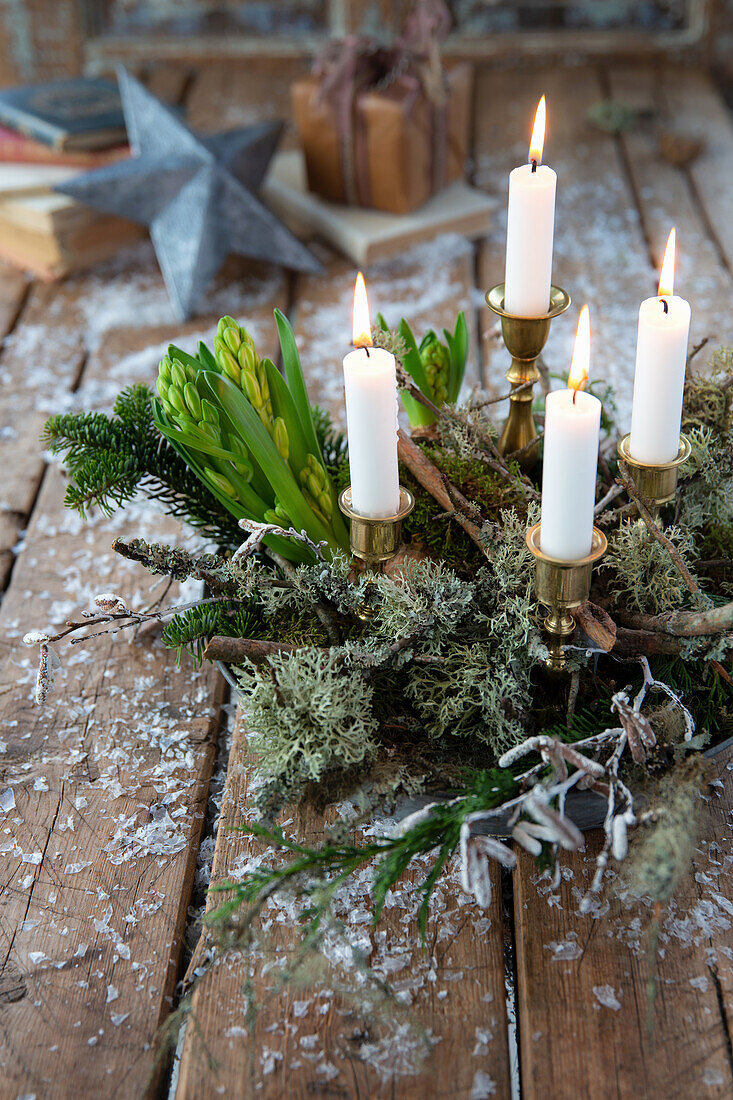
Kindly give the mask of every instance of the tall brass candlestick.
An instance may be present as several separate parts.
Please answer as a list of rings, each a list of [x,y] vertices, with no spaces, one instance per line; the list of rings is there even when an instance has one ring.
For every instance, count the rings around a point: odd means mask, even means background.
[[[606,536],[597,528],[593,528],[592,548],[588,557],[574,561],[563,561],[551,558],[542,551],[540,544],[541,523],[537,523],[528,530],[526,537],[527,546],[536,559],[535,574],[535,589],[538,601],[549,609],[542,626],[548,635],[549,656],[546,661],[547,667],[553,670],[562,670],[566,664],[562,646],[574,632],[575,624],[570,612],[587,601],[590,589],[593,564],[605,553],[607,546]]]
[[[350,544],[352,556],[364,562],[367,570],[377,573],[383,571],[384,563],[394,557],[400,546],[402,521],[413,511],[415,504],[414,496],[404,487],[400,485],[399,508],[397,513],[388,517],[369,517],[357,513],[352,506],[351,485],[339,495],[339,508],[350,521]],[[367,596],[357,609],[356,614],[363,621],[370,621],[378,612],[378,608],[369,596],[369,589],[373,593],[374,585],[370,584],[367,588]]]
[[[507,455],[526,448],[518,460],[521,468],[527,471],[536,463],[538,455],[538,446],[529,446],[538,436],[532,413],[533,386],[541,378],[536,362],[547,340],[552,319],[566,311],[571,303],[570,296],[561,288],[552,285],[549,311],[538,318],[522,318],[509,313],[504,309],[504,284],[499,284],[487,292],[486,299],[489,308],[500,317],[504,343],[513,359],[505,377],[512,385],[509,414],[498,445],[501,455]]]

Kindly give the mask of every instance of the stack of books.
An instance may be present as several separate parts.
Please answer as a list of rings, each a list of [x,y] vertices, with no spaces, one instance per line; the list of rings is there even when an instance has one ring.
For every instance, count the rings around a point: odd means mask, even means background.
[[[0,256],[46,280],[58,278],[109,257],[121,246],[141,236],[140,226],[87,208],[68,197],[52,192],[55,186],[75,176],[129,155],[123,117],[117,85],[105,80],[81,78],[0,90]]]

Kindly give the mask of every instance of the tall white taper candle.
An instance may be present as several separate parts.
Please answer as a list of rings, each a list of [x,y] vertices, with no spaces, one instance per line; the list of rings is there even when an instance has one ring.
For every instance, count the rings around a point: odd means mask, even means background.
[[[587,556],[592,549],[593,528],[601,407],[601,401],[581,389],[588,377],[590,338],[588,306],[581,311],[569,380],[569,388],[552,392],[546,397],[540,543],[542,551],[551,558],[563,561],[577,561]]]
[[[366,291],[363,278],[359,272],[354,295],[354,349],[343,360],[352,501],[353,510],[362,515],[375,518],[395,515],[399,509],[399,481],[397,443],[398,417],[398,401],[395,358],[388,350],[372,347]]]
[[[636,361],[629,450],[632,457],[643,463],[662,464],[673,461],[678,454],[691,310],[688,301],[673,294],[675,247],[675,228],[669,234],[660,280],[658,296],[644,300],[641,304],[639,314]]]
[[[529,152],[529,162],[514,169],[510,174],[509,187],[504,307],[509,312],[520,317],[538,317],[548,312],[550,303],[556,185],[557,175],[549,166],[541,164],[545,125],[545,96],[538,105]]]

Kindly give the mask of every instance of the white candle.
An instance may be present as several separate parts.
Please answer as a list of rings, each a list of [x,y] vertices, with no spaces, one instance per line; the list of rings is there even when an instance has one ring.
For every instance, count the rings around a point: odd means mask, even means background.
[[[550,557],[562,561],[576,561],[590,554],[592,546],[601,407],[601,403],[595,396],[581,391],[588,377],[590,338],[588,306],[581,311],[569,380],[569,388],[552,392],[546,397],[540,543],[542,551]]]
[[[545,125],[545,96],[538,105],[529,152],[529,163],[516,168],[510,173],[509,188],[504,309],[518,317],[538,317],[548,312],[550,303],[556,185],[557,175],[549,166],[541,164]]]
[[[352,503],[354,510],[361,515],[377,518],[395,515],[399,509],[399,483],[397,441],[398,419],[398,400],[395,359],[388,350],[372,347],[367,297],[363,277],[360,272],[355,285],[353,335],[355,350],[346,355],[343,362]]]
[[[681,418],[691,312],[689,302],[673,294],[675,246],[675,229],[669,235],[660,279],[658,296],[644,300],[640,305],[638,328],[636,361],[629,450],[632,456],[640,462],[650,464],[662,464],[673,461],[678,455]]]

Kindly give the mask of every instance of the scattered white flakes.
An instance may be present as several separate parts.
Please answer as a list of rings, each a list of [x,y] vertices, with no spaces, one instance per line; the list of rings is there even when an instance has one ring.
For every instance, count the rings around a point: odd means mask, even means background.
[[[712,893],[712,897],[721,909],[733,917],[733,902],[718,893]]]
[[[29,889],[33,885],[34,881],[34,876],[31,874],[26,876],[21,880],[19,880],[19,884],[22,889]]]
[[[0,811],[7,813],[11,811],[16,805],[14,793],[12,788],[8,788],[1,793],[0,794]]]
[[[88,944],[82,941],[77,947],[74,953],[73,958],[82,958],[86,955],[88,948]]]
[[[34,781],[33,788],[34,791],[41,791],[41,792],[49,790],[49,785],[48,781],[46,777],[36,777]]]
[[[38,965],[44,961],[48,961],[47,957],[43,951],[33,951],[29,953],[28,958],[33,965]]]
[[[78,810],[85,808],[88,804],[88,799],[83,796],[77,796],[74,801],[75,808]]]
[[[621,1009],[621,1004],[616,994],[614,987],[609,985],[603,985],[601,986],[594,986],[592,991],[598,1002],[603,1006],[617,1011]]]
[[[233,1038],[240,1037],[247,1037],[248,1033],[246,1029],[240,1025],[233,1025],[224,1031],[225,1037]]]
[[[716,1087],[725,1084],[725,1079],[721,1071],[714,1068],[706,1068],[703,1074],[702,1080],[704,1085],[710,1087]]]
[[[118,998],[119,994],[118,989],[111,984],[107,986],[107,990],[106,1003],[108,1004],[114,1001]]]
[[[479,1070],[475,1073],[473,1079],[470,1100],[486,1100],[496,1094],[496,1083],[487,1072]]]
[[[120,957],[126,960],[130,960],[130,949],[128,945],[120,941],[115,944],[115,950]]]
[[[64,869],[64,873],[69,874],[77,874],[92,865],[92,860],[75,863],[71,863],[66,865]]]
[[[582,950],[579,944],[570,938],[565,941],[554,941],[544,945],[546,949],[552,950],[552,961],[569,961],[577,959],[582,956]]]
[[[293,1004],[293,1013],[294,1017],[299,1018],[306,1015],[310,1002],[308,1001],[295,1001]]]
[[[23,637],[23,645],[30,647],[46,643],[49,641],[49,635],[41,631],[36,630],[26,633]]]
[[[689,979],[689,984],[695,989],[703,993],[707,992],[709,985],[709,981],[707,976],[703,974],[701,976]]]
[[[121,1013],[117,1014],[113,1013],[109,1016],[112,1023],[115,1027],[119,1027],[128,1017],[130,1015],[128,1011],[127,1013]]]
[[[34,851],[36,852],[24,853],[21,854],[21,862],[35,865],[39,865],[42,861],[43,857],[41,851]]]
[[[87,1041],[87,1045],[92,1046],[96,1045],[98,1042],[98,1036],[91,1036]]]

